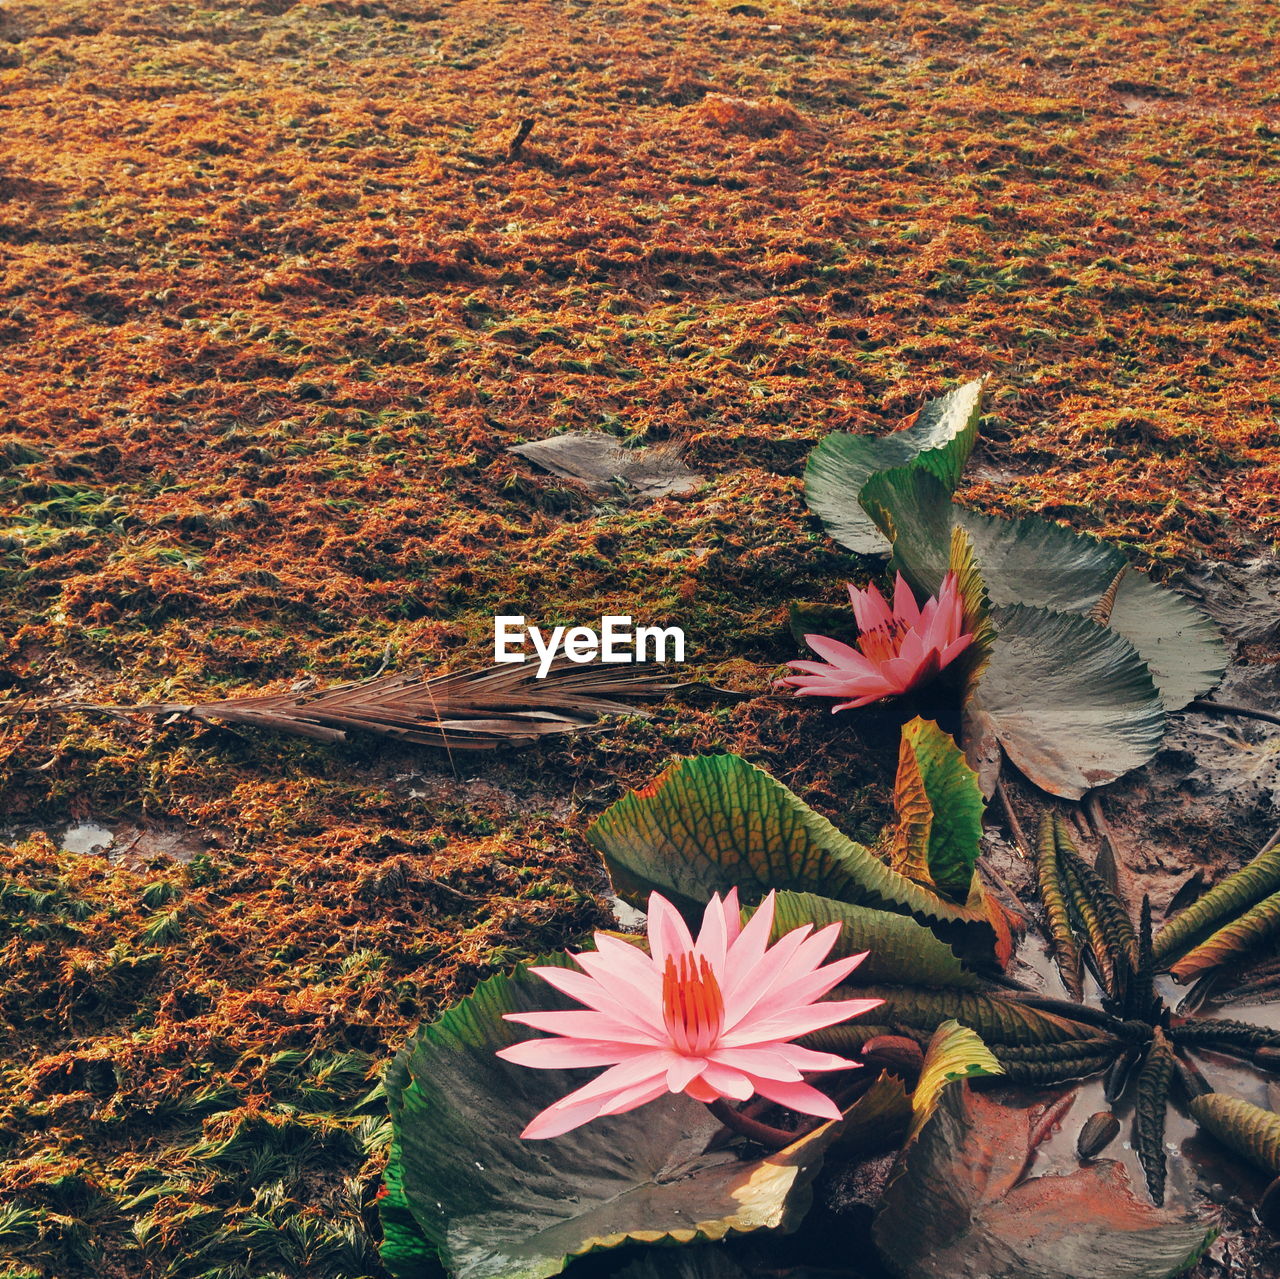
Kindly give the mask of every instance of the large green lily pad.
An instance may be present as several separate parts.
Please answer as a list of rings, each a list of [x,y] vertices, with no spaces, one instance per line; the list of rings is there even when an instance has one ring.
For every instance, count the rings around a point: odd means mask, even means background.
[[[832,538],[850,550],[863,554],[886,554],[890,549],[888,541],[859,505],[859,495],[866,481],[873,475],[914,461],[929,471],[948,492],[954,490],[976,440],[982,381],[973,381],[925,404],[912,426],[880,437],[846,433],[829,434],[810,454],[805,477],[807,504],[822,520]]]
[[[731,1149],[703,1153],[718,1124],[703,1105],[682,1096],[668,1097],[622,1115],[595,1121],[553,1140],[523,1141],[517,1134],[534,1115],[595,1073],[529,1069],[500,1060],[494,1053],[530,1033],[501,1019],[508,1012],[577,1007],[540,979],[522,971],[486,981],[467,999],[424,1028],[392,1065],[386,1085],[397,1142],[385,1203],[397,1236],[385,1260],[398,1279],[428,1279],[439,1264],[457,1279],[543,1279],[561,1273],[573,1257],[630,1243],[690,1243],[763,1229],[790,1230],[808,1209],[809,1184],[840,1125],[826,1124],[769,1158],[743,1163]],[[421,1235],[416,1258],[405,1240],[411,1223]],[[545,962],[568,963],[562,955]]]

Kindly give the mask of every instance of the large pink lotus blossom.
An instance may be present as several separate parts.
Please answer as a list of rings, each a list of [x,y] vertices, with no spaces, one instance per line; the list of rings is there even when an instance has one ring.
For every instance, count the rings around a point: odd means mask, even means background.
[[[595,951],[573,955],[582,972],[546,966],[529,970],[584,1005],[584,1010],[506,1015],[506,1019],[559,1036],[524,1041],[499,1051],[497,1056],[520,1065],[552,1069],[609,1066],[601,1075],[539,1113],[521,1134],[525,1138],[553,1138],[601,1116],[626,1112],[668,1093],[684,1093],[702,1102],[744,1101],[754,1094],[803,1113],[836,1120],[841,1112],[829,1097],[803,1081],[803,1073],[847,1069],[860,1064],[788,1041],[844,1021],[881,1004],[878,998],[817,1002],[859,965],[866,952],[821,966],[838,937],[839,923],[815,933],[807,923],[767,946],[775,914],[772,892],[743,927],[736,890],[710,900],[696,942],[675,908],[657,892],[650,896],[648,911],[649,954],[627,941],[597,932]]]
[[[889,696],[901,694],[932,678],[970,645],[974,636],[964,630],[963,605],[955,573],[948,572],[937,595],[920,607],[900,572],[897,576],[892,610],[874,583],[864,591],[848,586],[860,635],[855,648],[823,635],[807,634],[804,640],[825,662],[797,660],[787,664],[803,674],[787,676],[777,682],[794,687],[797,694],[841,699],[832,712],[859,707]]]

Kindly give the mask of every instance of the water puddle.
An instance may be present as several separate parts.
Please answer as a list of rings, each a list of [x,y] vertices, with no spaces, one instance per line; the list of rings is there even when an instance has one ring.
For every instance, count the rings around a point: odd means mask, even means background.
[[[93,819],[58,824],[0,827],[0,845],[11,845],[41,833],[45,834],[63,851],[85,856],[102,856],[112,865],[140,865],[160,856],[181,863],[189,863],[195,855],[222,846],[227,836],[219,831],[199,831],[180,825],[140,825],[126,822],[110,825]]]

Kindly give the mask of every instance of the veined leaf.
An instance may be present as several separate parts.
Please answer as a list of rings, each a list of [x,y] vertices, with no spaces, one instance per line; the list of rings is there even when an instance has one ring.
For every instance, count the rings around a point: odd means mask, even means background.
[[[1153,1202],[1160,1207],[1164,1201],[1167,1166],[1164,1140],[1169,1092],[1175,1067],[1173,1049],[1162,1029],[1155,1026],[1135,1087],[1134,1146],[1145,1175]]]
[[[879,437],[847,433],[829,434],[811,453],[805,474],[806,500],[811,510],[820,517],[833,539],[849,549],[862,554],[885,554],[890,546],[859,505],[859,494],[868,478],[879,472],[914,463],[927,469],[949,493],[954,490],[975,443],[980,412],[981,381],[973,381],[925,404],[912,426]]]
[[[892,564],[920,589],[935,594],[947,569],[953,528],[962,528],[972,541],[974,559],[993,606],[1024,605],[1087,615],[1102,599],[1123,569],[1106,625],[1127,638],[1147,665],[1167,710],[1177,710],[1218,683],[1226,666],[1227,653],[1215,624],[1179,594],[1158,585],[1129,565],[1119,550],[1105,542],[1035,516],[1011,520],[962,508],[951,500],[950,491],[918,467],[882,472],[867,482],[861,498],[870,515],[893,542]]]
[[[1217,1139],[1273,1176],[1280,1175],[1280,1115],[1238,1098],[1218,1093],[1207,1093],[1189,1100],[1188,1109],[1194,1119]]]
[[[1055,958],[1068,993],[1078,1002],[1083,1000],[1083,987],[1080,950],[1070,922],[1064,884],[1064,874],[1058,858],[1058,843],[1062,819],[1056,811],[1048,811],[1041,820],[1036,847],[1036,869],[1040,896],[1047,915]]]
[[[971,891],[980,844],[985,806],[976,775],[951,737],[934,723],[917,717],[902,729],[895,794],[898,822],[891,841],[891,864],[903,874],[935,888],[954,903],[967,900]]]
[[[957,906],[888,868],[868,850],[848,838],[768,774],[735,755],[689,758],[672,766],[651,784],[616,801],[590,828],[586,837],[603,852],[619,892],[640,904],[649,890],[658,889],[692,918],[699,917],[710,894],[738,887],[747,901],[760,899],[771,889],[813,893],[852,904],[912,915],[969,953],[989,954],[995,937],[984,906]]]
[[[1202,897],[1165,924],[1155,937],[1153,949],[1156,960],[1161,961],[1178,955],[1211,933],[1226,920],[1238,916],[1265,898],[1280,890],[1280,845],[1256,857],[1245,866],[1211,889]]]
[[[1088,937],[1090,951],[1101,974],[1104,987],[1110,999],[1119,1004],[1125,1001],[1136,977],[1140,957],[1138,940],[1126,907],[1114,891],[1080,855],[1062,819],[1057,817],[1054,828],[1057,859],[1069,905],[1080,920]]]
[[[1018,1109],[1002,1105],[959,1082],[946,1086],[916,1139],[905,1147],[872,1229],[875,1242],[891,1269],[903,1279],[952,1279],[956,1276],[980,1276],[984,1279],[1167,1279],[1194,1264],[1216,1233],[1139,1201],[1121,1164],[1103,1160],[1063,1176],[1026,1177],[1026,1170],[1043,1129],[1044,1108]]]
[[[1280,892],[1276,892],[1248,909],[1238,918],[1217,931],[1171,966],[1170,970],[1178,981],[1186,981],[1206,971],[1237,959],[1251,949],[1280,935]]]
[[[631,1112],[595,1121],[551,1141],[522,1141],[517,1134],[534,1114],[584,1081],[583,1072],[530,1069],[504,1062],[494,1054],[527,1033],[502,1019],[504,1013],[577,1006],[523,970],[487,980],[471,996],[419,1032],[388,1073],[387,1091],[397,1142],[396,1194],[425,1240],[457,1279],[545,1279],[560,1273],[574,1256],[633,1242],[688,1243],[795,1224],[807,1208],[810,1182],[840,1125],[827,1123],[769,1158],[744,1164],[732,1151],[703,1152],[720,1125],[705,1107],[683,1096],[661,1099]],[[568,964],[560,954],[543,963]]]
[[[873,985],[838,987],[834,998],[879,998],[885,1002],[871,1014],[876,1024],[895,1034],[900,1030],[933,1032],[951,1019],[974,1031],[999,1055],[1001,1046],[1051,1044],[1098,1037],[1095,1028],[1060,1015],[992,995],[965,990],[931,990],[913,986]],[[820,1031],[804,1041],[830,1051],[840,1052],[845,1044],[862,1042],[863,1029],[857,1022]]]
[[[989,663],[969,694],[966,707],[966,749],[979,772],[986,737],[997,739],[1014,764],[1037,785],[1055,795],[1075,799],[1149,761],[1158,750],[1165,730],[1165,710],[1145,664],[1125,638],[1083,616],[1018,605],[991,610],[997,635]]]
[[[829,957],[832,961],[864,950],[869,953],[852,975],[855,982],[886,982],[976,990],[982,986],[978,978],[963,966],[956,954],[932,932],[908,916],[856,906],[807,893],[782,892],[777,895],[772,940],[808,922],[817,930],[838,922],[842,929]]]
[[[913,1118],[908,1140],[915,1137],[931,1115],[946,1084],[961,1079],[1002,1074],[1005,1070],[993,1053],[973,1030],[952,1019],[941,1024],[934,1033],[927,1049],[920,1076],[912,1095]]]

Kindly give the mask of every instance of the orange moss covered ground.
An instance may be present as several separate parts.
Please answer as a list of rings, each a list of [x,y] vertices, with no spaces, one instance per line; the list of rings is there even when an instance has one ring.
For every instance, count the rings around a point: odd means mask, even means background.
[[[1125,542],[1158,567],[1274,541],[1280,510],[1278,287],[1280,283],[1280,20],[1273,5],[1216,0],[1113,4],[551,2],[162,4],[10,3],[0,17],[0,346],[0,694],[124,701],[206,699],[310,675],[326,683],[372,672],[392,644],[400,663],[483,660],[495,610],[584,622],[606,609],[684,627],[701,669],[746,689],[794,651],[782,622],[789,597],[837,594],[848,564],[804,513],[798,476],[810,445],[829,429],[885,429],[953,381],[989,371],[992,391],[970,498],[995,508],[1042,511]],[[448,759],[366,743],[334,748],[171,725],[152,730],[79,717],[6,720],[0,825],[57,830],[69,815],[192,828],[205,848],[190,865],[77,857],[38,837],[4,855],[0,1096],[0,1250],[20,1275],[376,1275],[369,1207],[386,1138],[375,1070],[417,1021],[517,955],[562,944],[601,919],[597,862],[576,834],[592,812],[681,752],[735,748],[774,770],[843,822],[874,827],[879,771],[821,711],[762,699],[729,708],[666,707],[654,720],[505,759]],[[680,445],[708,483],[690,496],[649,504],[605,503],[506,454],[507,446],[569,427]],[[523,117],[536,124],[518,159],[507,148]]]

